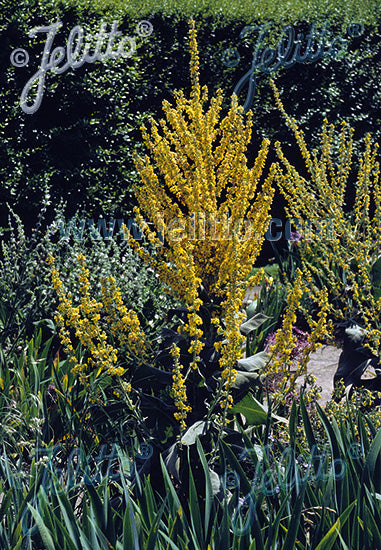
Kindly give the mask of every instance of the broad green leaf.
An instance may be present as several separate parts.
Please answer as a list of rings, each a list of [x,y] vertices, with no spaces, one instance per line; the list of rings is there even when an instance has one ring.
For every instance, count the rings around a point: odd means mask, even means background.
[[[240,333],[246,336],[250,334],[253,331],[260,327],[266,320],[270,319],[271,318],[262,313],[258,313],[252,317],[247,321],[240,326]]]
[[[235,379],[231,387],[239,391],[240,396],[247,393],[252,385],[260,385],[260,376],[256,371],[255,373],[243,371],[237,371]]]
[[[248,321],[253,316],[256,310],[257,306],[258,300],[254,300],[247,306],[246,310],[246,314]]]
[[[248,372],[252,372],[256,370],[263,368],[266,364],[269,358],[269,354],[263,351],[249,357],[241,359],[237,361],[237,367],[241,370],[243,370]]]
[[[252,394],[248,393],[242,400],[237,403],[232,407],[231,412],[235,414],[243,414],[250,425],[259,425],[266,424],[267,420],[268,414],[267,408],[254,398]],[[276,415],[272,415],[272,419],[287,423],[286,419]]]
[[[195,444],[197,437],[207,434],[207,421],[197,421],[191,426],[187,429],[181,439],[181,443],[188,446]]]

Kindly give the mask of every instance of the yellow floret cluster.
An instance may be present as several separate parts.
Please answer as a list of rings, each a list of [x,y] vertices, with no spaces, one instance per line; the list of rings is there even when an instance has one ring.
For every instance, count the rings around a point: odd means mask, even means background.
[[[145,335],[141,328],[139,320],[135,311],[129,309],[124,305],[120,290],[116,285],[116,281],[112,276],[107,279],[101,278],[102,298],[109,330],[114,338],[118,341],[120,346],[127,345],[128,352],[133,352],[138,356],[145,353]]]
[[[188,412],[191,412],[191,407],[187,403],[185,379],[182,373],[183,367],[180,363],[180,351],[179,346],[173,345],[170,351],[174,361],[173,374],[173,381],[172,390],[175,404],[179,412],[174,413],[175,418],[180,421],[180,431],[182,432],[186,427],[186,422],[185,422]]]
[[[271,168],[261,187],[260,182],[265,166],[270,142],[265,139],[250,169],[247,165],[246,150],[251,141],[252,125],[252,113],[245,114],[234,95],[228,114],[221,120],[222,96],[221,90],[208,102],[208,88],[200,86],[198,53],[194,21],[191,21],[189,34],[191,54],[191,94],[187,99],[182,91],[175,93],[175,106],[164,100],[163,107],[166,120],[150,120],[151,128],[142,127],[143,139],[150,155],[136,157],[136,166],[142,182],[135,190],[138,206],[135,210],[136,219],[151,246],[150,252],[128,234],[131,245],[145,262],[153,268],[170,291],[185,304],[188,310],[188,319],[178,330],[190,338],[191,368],[197,370],[203,347],[200,308],[207,304],[211,310],[219,304],[220,332],[226,342],[219,347],[222,391],[221,407],[225,410],[232,402],[230,391],[236,375],[236,361],[243,356],[242,346],[244,339],[238,332],[242,317],[239,311],[248,283],[247,278],[260,252],[270,217],[270,208],[274,193],[272,183],[275,173]],[[215,317],[213,322],[218,325],[219,320]]]
[[[121,299],[120,290],[116,287],[115,280],[109,280],[110,288],[106,287],[104,281],[102,288],[104,303],[96,301],[90,294],[89,272],[86,266],[86,260],[82,253],[77,256],[79,267],[79,273],[78,278],[81,296],[79,305],[75,306],[70,295],[65,292],[59,273],[56,268],[54,259],[51,255],[46,259],[50,266],[53,285],[59,298],[58,312],[54,319],[59,327],[60,338],[65,352],[73,364],[72,372],[78,375],[81,383],[86,384],[90,374],[98,376],[103,372],[113,376],[121,376],[125,373],[125,369],[118,365],[118,353],[116,348],[108,342],[108,336],[101,323],[101,313],[106,313],[106,318],[109,323],[110,332],[122,343],[126,342],[132,351],[141,353],[144,348],[144,338],[136,313],[126,309]],[[86,363],[79,363],[73,346],[71,332],[75,336],[86,351]]]
[[[381,336],[380,311],[381,301],[374,292],[372,268],[380,257],[381,189],[379,180],[380,166],[377,160],[378,144],[373,144],[369,134],[364,139],[364,152],[359,159],[359,167],[355,182],[355,196],[352,212],[345,213],[346,192],[352,177],[353,130],[342,121],[340,132],[336,135],[334,126],[324,119],[319,150],[309,151],[302,132],[294,119],[286,114],[277,89],[272,83],[277,105],[288,125],[293,131],[307,170],[306,177],[302,176],[286,158],[279,143],[275,143],[279,161],[276,165],[275,179],[288,204],[287,213],[289,217],[298,219],[305,228],[312,219],[316,229],[298,244],[299,265],[305,276],[305,285],[309,298],[321,311],[318,329],[326,340],[332,335],[332,326],[328,319],[339,321],[354,320],[367,331],[367,344],[374,355],[379,355]]]

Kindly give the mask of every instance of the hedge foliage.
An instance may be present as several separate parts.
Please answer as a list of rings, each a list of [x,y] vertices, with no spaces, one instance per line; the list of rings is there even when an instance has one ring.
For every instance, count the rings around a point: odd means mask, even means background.
[[[312,3],[307,0],[295,0],[291,2],[284,0],[275,3],[270,0],[264,0],[253,2],[247,2],[243,0],[236,0],[232,2],[228,0],[132,0],[128,2],[121,0],[62,0],[54,4],[62,7],[73,6],[78,9],[89,10],[95,13],[114,13],[120,16],[146,16],[156,12],[171,15],[181,13],[186,16],[211,16],[216,18],[220,17],[227,21],[233,21],[241,19],[263,22],[270,20],[280,23],[294,23],[301,20],[310,21],[324,21],[328,18],[334,22],[347,24],[355,20],[360,20],[364,23],[372,24],[380,19],[381,7],[377,0],[366,0],[360,3],[356,0],[340,0],[334,3],[323,0],[319,0]],[[47,1],[47,5],[55,3]]]
[[[285,24],[294,24],[297,31],[306,33],[315,21],[317,32],[326,24],[331,32],[330,40],[339,35],[347,41],[347,52],[343,58],[334,60],[329,57],[310,64],[298,64],[273,74],[287,111],[311,137],[313,147],[317,145],[316,132],[325,116],[331,121],[347,120],[355,129],[355,149],[359,148],[364,134],[370,130],[375,140],[380,140],[381,127],[379,114],[380,90],[378,83],[381,47],[379,39],[380,4],[375,1],[344,1],[332,4],[320,0],[312,6],[306,1],[255,4],[240,2],[149,2],[54,2],[46,1],[18,2],[10,0],[2,10],[0,27],[0,213],[3,220],[8,202],[30,227],[34,225],[46,188],[50,191],[53,209],[62,198],[68,202],[67,215],[71,216],[77,210],[92,217],[111,214],[127,216],[133,207],[132,184],[139,183],[132,156],[134,151],[143,152],[140,125],[152,115],[160,119],[162,100],[171,100],[175,89],[189,90],[190,83],[188,78],[189,48],[187,33],[189,14],[195,15],[200,53],[201,81],[208,85],[211,97],[219,86],[225,93],[225,107],[239,79],[250,69],[258,35],[256,30],[242,40],[240,33],[245,26],[275,21],[269,41],[278,45]],[[31,116],[20,109],[20,94],[27,81],[38,69],[47,34],[41,33],[35,39],[27,36],[31,28],[59,21],[63,24],[53,44],[65,46],[70,30],[78,23],[95,37],[102,19],[110,24],[116,19],[123,36],[137,37],[137,51],[131,58],[85,64],[79,69],[71,69],[60,75],[48,74],[41,108]],[[276,109],[267,74],[259,73],[253,107],[255,118],[252,151],[256,150],[264,136],[293,146],[293,138]],[[29,64],[22,68],[13,67],[9,57],[15,48],[25,48],[30,56]],[[143,18],[148,19],[154,27],[150,37],[139,38],[136,25]],[[228,48],[236,48],[241,58],[236,66],[224,65],[223,58]],[[352,23],[365,24],[361,36],[351,36]],[[282,204],[275,200],[273,215],[278,215]],[[248,89],[243,89],[239,99],[243,104]]]

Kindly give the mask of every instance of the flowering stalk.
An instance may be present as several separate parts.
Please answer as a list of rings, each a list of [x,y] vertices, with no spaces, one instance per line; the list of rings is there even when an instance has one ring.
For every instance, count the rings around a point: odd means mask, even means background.
[[[170,350],[170,353],[174,359],[173,378],[173,384],[172,388],[174,397],[174,402],[179,412],[174,413],[175,418],[180,421],[180,434],[186,429],[186,421],[187,413],[191,411],[191,407],[186,403],[187,401],[185,381],[182,371],[183,367],[180,363],[180,350],[177,345],[173,345]]]
[[[141,258],[157,272],[161,280],[176,297],[185,303],[188,310],[187,322],[179,330],[190,337],[191,368],[197,370],[203,348],[200,309],[203,305],[208,307],[217,325],[225,319],[226,328],[224,334],[229,343],[222,346],[221,368],[224,385],[222,405],[224,411],[231,402],[230,390],[233,383],[236,360],[242,356],[242,338],[238,331],[239,321],[236,315],[241,304],[247,284],[246,279],[260,252],[270,217],[269,211],[274,193],[272,183],[275,173],[272,169],[260,189],[259,185],[269,149],[269,141],[265,139],[251,169],[247,167],[246,150],[251,140],[252,124],[252,113],[245,114],[234,95],[228,113],[221,121],[222,91],[218,90],[208,107],[208,89],[199,83],[199,59],[194,21],[191,21],[189,30],[191,57],[190,65],[191,83],[191,95],[187,99],[182,91],[175,92],[176,105],[172,106],[167,100],[162,103],[166,120],[157,121],[150,119],[151,129],[142,126],[143,139],[151,156],[136,157],[136,167],[143,183],[135,189],[138,205],[135,211],[137,221],[151,246],[151,252],[144,248],[128,233],[130,242]],[[219,320],[213,315],[218,310]]]
[[[286,158],[279,143],[275,144],[280,163],[276,165],[276,181],[288,204],[287,215],[302,221],[305,225],[309,220],[329,220],[331,231],[325,233],[320,226],[310,240],[304,239],[297,245],[303,274],[310,274],[308,285],[310,299],[321,307],[320,300],[331,305],[330,314],[340,321],[354,320],[368,331],[367,344],[375,355],[379,354],[381,335],[380,315],[381,301],[375,291],[375,281],[379,287],[381,282],[374,279],[373,269],[380,256],[381,190],[379,181],[380,167],[376,159],[379,144],[372,144],[370,134],[365,137],[365,150],[359,161],[359,168],[355,184],[356,192],[352,212],[344,213],[346,191],[352,166],[353,132],[343,121],[338,138],[338,148],[336,160],[334,156],[335,149],[334,126],[324,119],[321,137],[320,151],[309,152],[303,134],[299,129],[295,120],[288,116],[284,109],[278,92],[273,82],[273,87],[277,106],[293,131],[307,168],[308,178],[302,177]],[[327,296],[320,293],[322,279],[329,290]]]
[[[51,267],[52,282],[59,298],[58,312],[55,319],[60,328],[60,337],[65,351],[73,365],[72,372],[79,375],[79,380],[83,385],[87,385],[87,378],[94,373],[96,378],[103,372],[113,376],[122,376],[125,372],[125,368],[116,366],[118,361],[117,351],[112,345],[107,343],[107,335],[100,325],[101,317],[101,311],[105,308],[109,320],[112,334],[118,338],[121,344],[126,343],[130,351],[142,353],[144,349],[144,337],[136,313],[127,310],[122,302],[119,289],[116,287],[115,280],[110,279],[110,290],[106,288],[105,281],[103,281],[102,292],[105,304],[98,302],[90,297],[90,291],[89,274],[84,256],[80,253],[78,260],[80,267],[79,279],[81,296],[79,306],[74,306],[71,299],[65,292],[57,270],[54,265],[54,257],[48,256],[47,261]],[[75,354],[70,335],[70,329],[75,330],[75,335],[83,346],[89,353],[87,363],[79,364]]]
[[[113,277],[109,277],[107,281],[103,277],[101,280],[102,297],[104,308],[106,312],[106,319],[112,336],[119,341],[120,346],[127,345],[127,350],[135,354],[139,358],[145,351],[145,335],[141,329],[139,320],[135,311],[129,310],[123,303],[120,290],[116,285],[116,281]]]

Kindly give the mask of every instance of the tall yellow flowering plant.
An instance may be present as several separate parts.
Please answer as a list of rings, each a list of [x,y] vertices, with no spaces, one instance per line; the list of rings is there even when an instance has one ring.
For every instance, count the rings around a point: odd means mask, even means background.
[[[91,287],[86,259],[83,254],[79,254],[72,270],[76,273],[79,286],[79,297],[74,297],[66,288],[56,264],[55,258],[49,255],[46,262],[50,265],[52,283],[58,297],[58,309],[55,318],[64,355],[63,361],[58,350],[52,371],[53,393],[57,398],[57,411],[54,407],[47,418],[46,428],[55,441],[61,441],[69,434],[90,444],[113,437],[119,430],[117,423],[113,419],[113,411],[123,395],[123,405],[130,413],[131,421],[144,425],[141,416],[131,398],[131,380],[139,366],[143,364],[146,353],[146,340],[136,313],[125,306],[115,280],[111,277],[101,280],[102,301],[97,300]]]
[[[79,265],[80,303],[75,305],[71,295],[65,291],[64,287],[52,256],[47,257],[47,261],[51,269],[52,282],[59,299],[58,311],[55,318],[59,331],[60,340],[64,351],[72,365],[71,373],[77,376],[81,384],[85,387],[89,387],[90,383],[104,373],[110,376],[121,377],[127,370],[118,364],[118,349],[124,348],[124,355],[143,356],[145,349],[145,338],[136,313],[127,309],[123,303],[120,292],[113,278],[101,280],[103,303],[95,300],[90,294],[89,273],[84,255],[80,254],[77,259]],[[73,344],[73,340],[79,343],[85,352],[79,363]],[[101,316],[106,320],[107,332],[102,325]],[[110,332],[113,343],[109,342],[110,336]]]
[[[381,331],[380,318],[381,307],[380,272],[381,190],[379,180],[380,168],[377,159],[378,144],[373,144],[370,135],[365,136],[365,150],[359,161],[359,166],[355,182],[354,206],[351,212],[345,211],[346,192],[351,181],[352,169],[352,140],[353,130],[343,122],[338,136],[333,125],[324,119],[319,150],[309,151],[302,132],[294,119],[286,114],[274,82],[273,87],[277,105],[288,125],[293,130],[306,167],[306,176],[301,175],[286,158],[279,143],[275,144],[280,163],[276,163],[276,181],[288,204],[287,215],[297,219],[303,237],[296,247],[307,293],[311,302],[317,306],[321,314],[315,328],[319,325],[323,338],[328,339],[332,334],[332,329],[323,328],[322,317],[337,321],[354,321],[367,331],[368,346],[374,354],[379,355]]]
[[[188,311],[187,320],[179,330],[190,337],[191,369],[197,370],[203,347],[200,308],[207,306],[211,309],[212,321],[223,342],[218,343],[223,390],[220,403],[225,412],[232,402],[230,390],[235,378],[235,364],[242,356],[243,337],[239,330],[243,316],[240,309],[247,286],[256,282],[246,280],[262,247],[274,191],[272,184],[274,174],[271,170],[260,189],[259,185],[268,153],[269,141],[265,139],[250,169],[247,164],[246,151],[251,139],[252,125],[252,112],[245,115],[234,95],[227,115],[221,119],[222,93],[219,89],[207,107],[208,89],[199,83],[199,61],[195,24],[191,20],[189,33],[191,56],[190,68],[192,88],[188,99],[182,91],[175,92],[176,106],[164,100],[163,109],[166,120],[150,120],[151,128],[142,127],[144,141],[150,154],[136,159],[136,166],[143,182],[135,191],[139,207],[135,208],[136,218],[152,247],[150,252],[130,237],[130,241],[141,257],[154,268],[171,291],[184,302]],[[174,375],[176,383],[184,387],[178,351],[173,350],[176,361]],[[184,427],[186,409],[178,402]],[[182,388],[181,394],[184,400],[186,396]]]

